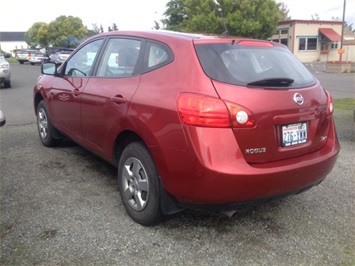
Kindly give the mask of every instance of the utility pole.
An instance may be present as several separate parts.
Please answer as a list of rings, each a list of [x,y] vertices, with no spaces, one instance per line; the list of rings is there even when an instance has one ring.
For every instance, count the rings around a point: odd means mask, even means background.
[[[346,0],[344,0],[343,7],[343,13],[342,22],[341,37],[339,53],[339,61],[341,64],[342,60],[342,55],[344,51],[343,48],[344,31],[345,21],[345,14],[346,4]]]

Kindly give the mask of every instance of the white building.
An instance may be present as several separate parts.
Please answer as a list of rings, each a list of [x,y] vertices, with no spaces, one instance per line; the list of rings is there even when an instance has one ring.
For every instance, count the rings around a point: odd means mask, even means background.
[[[343,23],[339,21],[303,20],[290,20],[278,22],[278,25],[276,34],[272,36],[271,40],[285,44],[293,54],[299,58],[301,62],[307,63],[312,62],[319,62],[340,61],[340,56],[338,52],[343,52],[341,61],[346,61],[355,62],[355,35],[347,29],[344,29],[343,51],[340,51],[342,28]]]
[[[25,32],[0,32],[0,50],[7,53],[11,53],[15,56],[16,51],[22,49],[28,49],[30,48],[26,42],[25,43],[24,38]]]

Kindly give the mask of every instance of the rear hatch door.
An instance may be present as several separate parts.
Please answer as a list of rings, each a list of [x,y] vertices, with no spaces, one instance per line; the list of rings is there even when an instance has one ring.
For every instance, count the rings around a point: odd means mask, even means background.
[[[248,109],[251,113],[255,122],[252,127],[233,127],[232,129],[239,147],[244,155],[245,160],[250,163],[262,163],[275,161],[303,155],[319,149],[325,144],[329,131],[330,117],[328,112],[330,97],[323,89],[321,85],[305,67],[285,48],[269,42],[248,40],[242,41],[225,40],[224,43],[209,43],[205,41],[195,42],[195,47],[202,66],[206,74],[210,77],[214,87],[220,98],[226,102],[235,103]]]

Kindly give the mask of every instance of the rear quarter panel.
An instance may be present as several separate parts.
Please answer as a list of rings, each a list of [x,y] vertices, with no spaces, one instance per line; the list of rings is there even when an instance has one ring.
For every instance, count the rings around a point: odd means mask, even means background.
[[[186,167],[186,153],[191,147],[185,136],[179,117],[177,110],[177,98],[180,92],[194,92],[216,97],[218,97],[209,78],[205,75],[200,66],[191,41],[184,40],[168,43],[174,54],[174,61],[160,68],[142,75],[140,85],[131,102],[127,118],[129,127],[138,134],[139,134],[148,146],[156,163],[159,173],[164,183],[173,169],[177,170]]]

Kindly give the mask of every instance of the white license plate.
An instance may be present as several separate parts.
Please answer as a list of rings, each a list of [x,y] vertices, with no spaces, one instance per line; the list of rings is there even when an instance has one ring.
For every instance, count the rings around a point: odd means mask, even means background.
[[[282,126],[282,146],[285,147],[291,146],[299,144],[306,143],[307,141],[308,136],[307,131],[307,123],[293,123],[295,124],[290,124]]]

